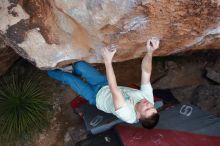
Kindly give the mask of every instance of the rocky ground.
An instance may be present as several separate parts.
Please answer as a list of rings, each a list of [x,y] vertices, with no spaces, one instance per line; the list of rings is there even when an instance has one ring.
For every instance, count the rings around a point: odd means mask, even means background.
[[[177,99],[182,102],[186,102],[194,104],[207,111],[220,117],[220,80],[220,59],[218,56],[220,55],[220,51],[212,50],[214,51],[205,51],[198,53],[189,52],[184,54],[178,54],[177,56],[161,57],[155,57],[153,62],[152,83],[154,89],[171,89],[172,92]],[[46,79],[53,90],[53,106],[54,114],[49,128],[44,130],[44,132],[34,139],[34,142],[29,146],[69,146],[86,137],[86,132],[83,126],[82,120],[75,114],[73,112],[70,105],[71,100],[78,95],[67,86],[47,77]],[[140,69],[141,59],[137,59],[119,63],[114,63],[115,74],[119,85],[140,84],[140,77],[141,71]],[[28,68],[32,69],[35,67],[23,60],[20,60],[15,66],[19,68]],[[93,64],[97,69],[104,73],[106,68],[101,64]],[[46,71],[41,71],[42,73],[46,75]]]

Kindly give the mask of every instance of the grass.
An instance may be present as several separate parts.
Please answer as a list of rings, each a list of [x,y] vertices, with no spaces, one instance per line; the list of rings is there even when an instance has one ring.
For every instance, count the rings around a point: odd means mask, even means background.
[[[48,126],[49,122],[49,118],[50,112],[51,107],[49,99],[51,94],[49,90],[45,89],[43,82],[44,81],[41,75],[37,73],[31,73],[24,75],[14,72],[2,78],[0,82],[0,133],[1,137],[0,138],[0,142],[5,145],[18,145],[16,144],[22,145],[30,141],[32,137],[41,131]]]

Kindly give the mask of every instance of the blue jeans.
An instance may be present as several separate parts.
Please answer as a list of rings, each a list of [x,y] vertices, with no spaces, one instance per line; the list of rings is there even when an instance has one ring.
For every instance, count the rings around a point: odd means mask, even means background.
[[[70,86],[74,91],[82,97],[89,101],[90,104],[96,105],[96,95],[101,87],[102,87],[108,84],[106,76],[102,74],[93,67],[88,63],[84,61],[80,61],[73,64],[73,71],[71,75],[71,73],[67,73],[59,70],[54,70],[48,71],[48,75],[53,78],[57,80],[61,81],[66,84]],[[79,77],[85,78],[86,82],[82,81]]]

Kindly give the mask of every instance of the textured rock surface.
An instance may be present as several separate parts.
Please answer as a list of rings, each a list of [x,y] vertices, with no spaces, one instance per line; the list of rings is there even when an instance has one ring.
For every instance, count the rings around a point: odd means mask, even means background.
[[[4,74],[14,63],[19,57],[12,48],[9,47],[5,45],[5,44],[0,38],[0,76]]]
[[[215,71],[216,70],[214,70],[210,68],[206,68],[207,74],[206,72],[206,77],[215,82],[219,84],[220,84],[220,73]]]
[[[220,48],[220,0],[117,0],[61,0],[0,0],[0,33],[2,38],[22,56],[35,63],[39,68],[49,68],[69,63],[79,59],[86,60],[90,62],[101,62],[100,50],[103,46],[108,45],[113,43],[119,46],[118,52],[114,61],[122,61],[143,56],[145,43],[148,38],[155,36],[161,38],[161,48],[156,53],[156,55],[167,55],[183,51],[194,49]]]
[[[220,91],[220,86],[212,85],[199,85],[194,91],[192,96],[195,98],[192,98],[192,103],[202,108],[203,110],[208,111],[214,114],[215,115],[220,116],[220,105],[219,107],[220,101],[220,94],[219,89]]]

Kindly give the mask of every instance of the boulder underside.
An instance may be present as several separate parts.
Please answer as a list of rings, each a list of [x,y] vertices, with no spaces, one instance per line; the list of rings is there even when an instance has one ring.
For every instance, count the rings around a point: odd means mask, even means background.
[[[113,60],[117,62],[142,57],[146,51],[145,46],[147,39],[154,37],[158,37],[161,41],[160,49],[154,53],[158,56],[168,55],[189,50],[208,49],[216,49],[220,48],[220,0],[127,0],[122,0],[118,1],[112,0],[47,0],[5,0],[0,2],[0,37],[21,56],[36,64],[36,66],[42,69],[54,68],[68,64],[77,60],[85,60],[91,63],[98,63],[102,62],[100,50],[105,46],[113,44],[118,45],[118,51]]]

